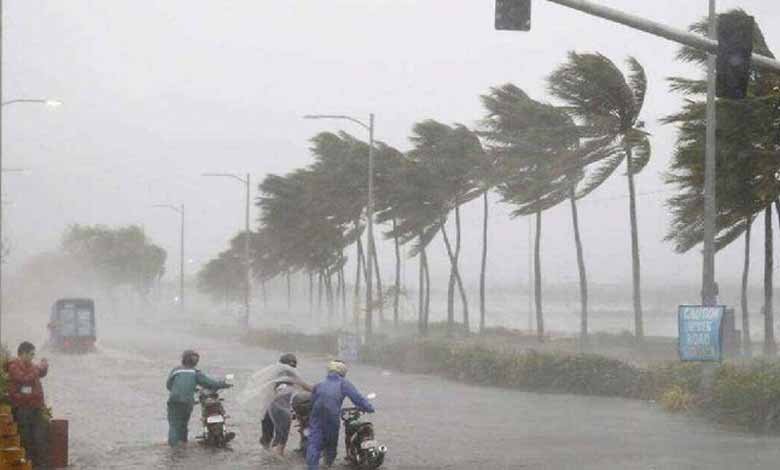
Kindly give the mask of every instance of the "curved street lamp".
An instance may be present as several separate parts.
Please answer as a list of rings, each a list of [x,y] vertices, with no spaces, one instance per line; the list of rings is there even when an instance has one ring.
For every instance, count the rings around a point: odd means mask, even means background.
[[[35,104],[42,104],[48,107],[58,107],[63,104],[61,101],[52,99],[39,99],[23,98],[21,99],[13,99],[1,102],[0,107],[3,107],[14,104],[26,103]],[[0,341],[2,337],[2,291],[2,266],[4,262],[3,257],[3,250],[0,248]],[[2,113],[0,110],[0,168],[2,168]],[[0,204],[0,240],[2,240],[2,204]],[[2,176],[0,176],[0,193],[2,193]],[[0,15],[1,17],[2,7],[0,2]],[[4,172],[7,170],[0,171],[0,175]],[[1,38],[0,39],[0,48],[2,43]],[[1,69],[0,72],[0,84],[1,80]]]
[[[158,204],[151,206],[155,208],[165,208],[173,211],[179,214],[181,219],[180,242],[180,270],[179,303],[180,311],[184,313],[184,267],[185,263],[184,250],[185,223],[184,220],[185,218],[184,205],[176,206],[168,204]]]
[[[373,211],[374,207],[373,203],[374,199],[373,195],[374,177],[374,114],[370,112],[368,124],[356,118],[346,115],[336,115],[324,114],[306,115],[302,117],[305,119],[337,119],[350,121],[359,125],[368,131],[369,135],[369,153],[368,157],[369,161],[367,219],[368,243],[366,270],[366,306],[365,335],[369,338],[372,334],[373,307],[372,290],[372,280],[374,244],[373,229]]]
[[[2,106],[18,103],[28,103],[43,104],[50,107],[58,107],[63,105],[63,101],[52,99],[13,99],[6,101],[2,102]]]
[[[249,327],[251,292],[251,272],[250,249],[250,229],[249,225],[250,207],[250,173],[246,174],[245,178],[235,174],[227,173],[205,173],[201,176],[208,177],[226,177],[234,179],[245,185],[246,192],[245,211],[245,225],[244,248],[244,260],[245,280],[246,284],[244,294],[245,313],[244,322],[244,327]]]

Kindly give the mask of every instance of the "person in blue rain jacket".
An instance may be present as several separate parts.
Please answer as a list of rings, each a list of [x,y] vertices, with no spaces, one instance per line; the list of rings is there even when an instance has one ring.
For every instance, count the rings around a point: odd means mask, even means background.
[[[341,409],[345,397],[349,397],[356,407],[364,412],[373,413],[374,409],[370,402],[362,396],[351,382],[345,379],[347,367],[343,361],[334,360],[329,363],[327,369],[328,373],[326,379],[315,386],[312,396],[312,408],[310,420],[310,432],[306,456],[307,470],[318,470],[321,455],[324,451],[326,464],[330,467],[336,458],[339,435]]]
[[[197,386],[212,389],[230,388],[233,384],[213,379],[204,374],[196,368],[199,361],[199,354],[192,350],[186,350],[182,355],[181,366],[175,367],[170,373],[167,379],[166,386],[170,393],[167,404],[167,417],[169,425],[168,444],[173,447],[188,441],[188,424],[194,405],[194,394]]]

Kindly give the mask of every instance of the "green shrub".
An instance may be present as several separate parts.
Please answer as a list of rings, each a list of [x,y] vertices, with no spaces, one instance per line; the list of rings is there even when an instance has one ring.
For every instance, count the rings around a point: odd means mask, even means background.
[[[667,411],[674,412],[688,411],[692,408],[695,402],[695,395],[688,390],[678,385],[672,385],[661,394],[660,401],[662,405]]]
[[[611,396],[635,396],[640,374],[637,368],[613,359],[595,355],[570,355],[555,353],[497,351],[483,346],[454,343],[431,339],[367,345],[361,352],[361,359],[365,362],[408,372],[419,372],[434,373],[465,382],[536,391]]]
[[[678,387],[684,391],[693,394],[699,393],[702,385],[702,365],[699,363],[672,361],[668,361],[641,370],[638,388],[636,398],[651,400],[658,399],[668,390],[674,387]]]
[[[755,430],[772,431],[780,431],[780,364],[759,360],[752,362],[745,366],[740,366],[727,364],[720,367],[716,373],[711,396],[703,403],[704,411],[711,415],[720,422],[741,425]]]

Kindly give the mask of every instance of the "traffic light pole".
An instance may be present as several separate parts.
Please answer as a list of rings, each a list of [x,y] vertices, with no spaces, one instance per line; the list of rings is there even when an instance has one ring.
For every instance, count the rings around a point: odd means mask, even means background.
[[[701,300],[703,305],[717,305],[717,286],[715,282],[715,245],[717,206],[716,201],[716,107],[715,103],[716,87],[716,62],[718,54],[716,0],[709,0],[709,29],[707,37],[680,30],[608,7],[585,0],[546,0],[570,8],[642,31],[707,52],[707,84],[706,129],[704,201],[703,251]],[[750,60],[753,65],[762,69],[780,72],[780,61],[760,55],[752,54]],[[531,0],[515,0],[529,2]]]
[[[682,44],[714,54],[718,51],[717,39],[704,37],[693,33],[671,27],[643,18],[585,0],[546,0],[552,3],[567,7],[639,30]],[[760,68],[780,72],[780,61],[762,55],[752,54],[751,63]]]
[[[713,52],[709,52],[707,59],[707,92],[706,115],[706,130],[704,198],[703,251],[702,280],[702,305],[717,305],[717,296],[715,284],[715,242],[717,209],[715,184],[716,172],[716,107],[715,103],[716,87],[716,63],[717,55]],[[717,20],[715,4],[716,0],[709,0],[709,39],[717,39]]]

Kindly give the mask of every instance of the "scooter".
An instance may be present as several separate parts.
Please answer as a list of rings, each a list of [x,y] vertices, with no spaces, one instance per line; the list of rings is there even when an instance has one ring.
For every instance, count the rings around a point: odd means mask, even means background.
[[[383,464],[387,448],[385,445],[380,445],[375,439],[373,424],[370,422],[362,420],[363,413],[360,409],[354,408],[344,408],[341,412],[341,418],[344,424],[345,432],[345,437],[346,459],[352,465],[362,470],[371,470],[379,468]],[[366,396],[370,400],[375,398],[376,394],[372,393]]]
[[[219,396],[218,390],[203,388],[198,391],[198,402],[201,407],[201,421],[203,428],[203,433],[196,438],[203,444],[210,447],[222,448],[226,447],[229,442],[235,438],[235,432],[227,431],[226,426],[226,418],[229,418],[225,411],[223,404],[224,399]],[[231,382],[234,376],[231,374],[226,375],[226,382]]]

